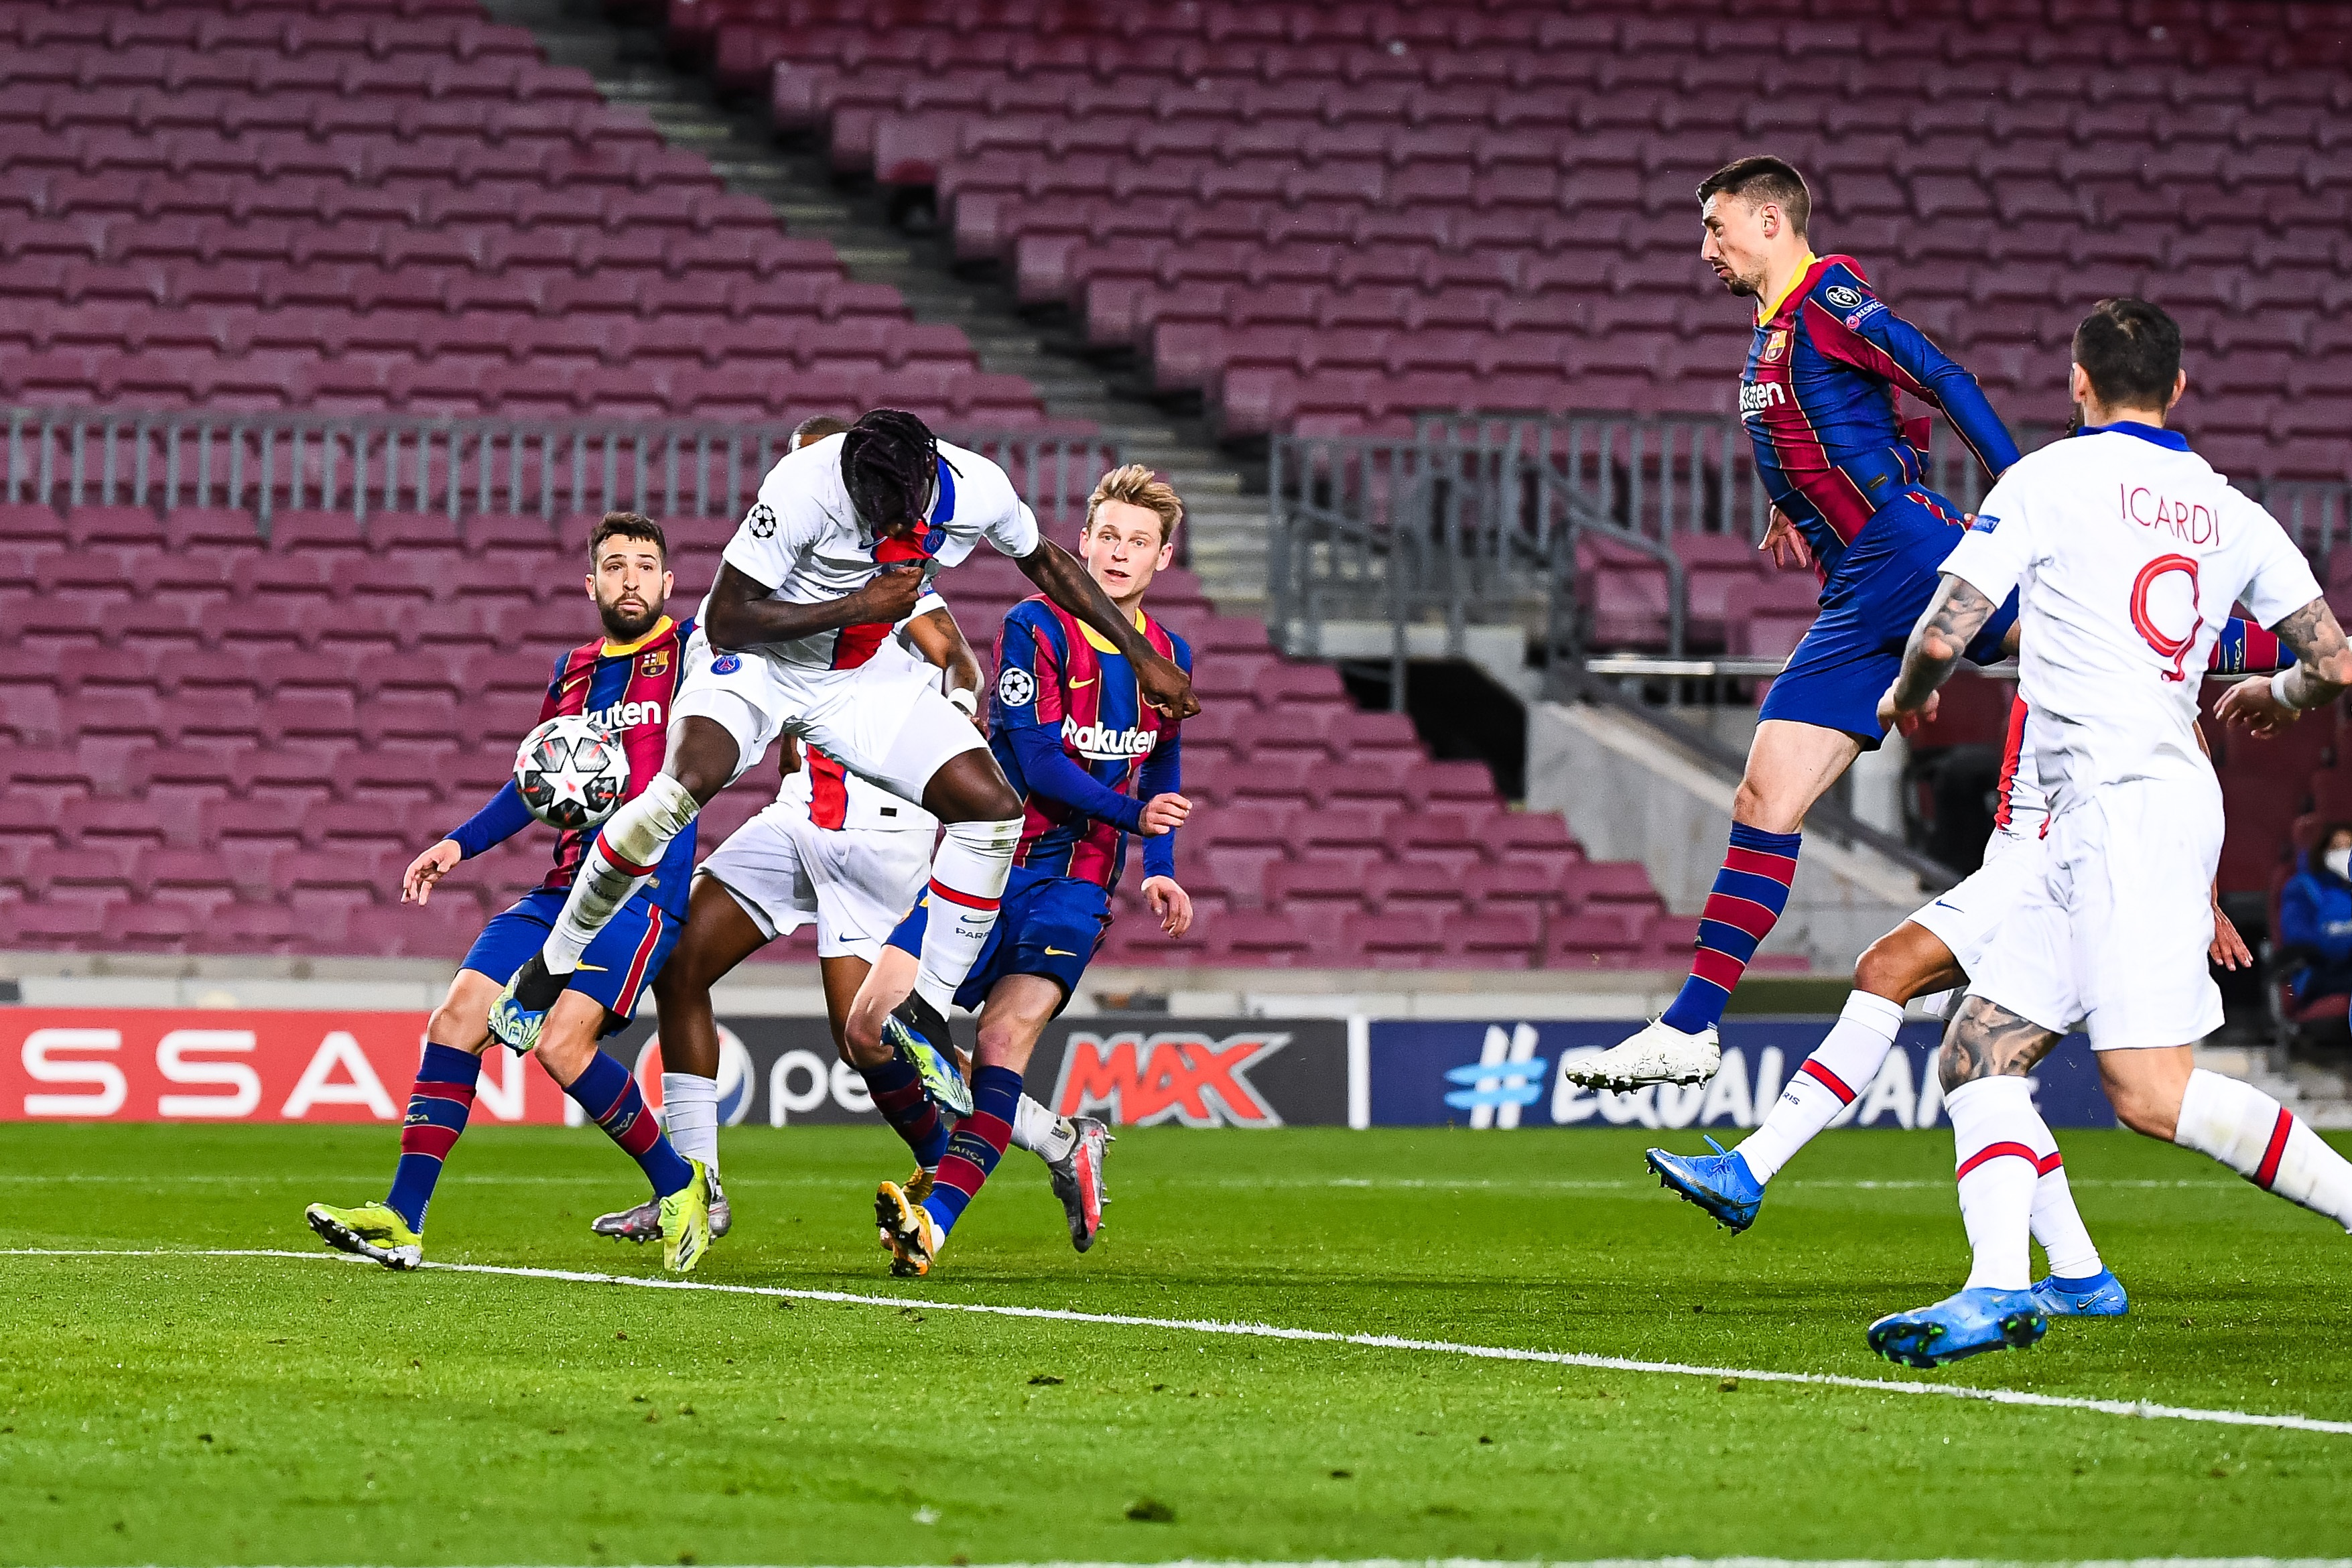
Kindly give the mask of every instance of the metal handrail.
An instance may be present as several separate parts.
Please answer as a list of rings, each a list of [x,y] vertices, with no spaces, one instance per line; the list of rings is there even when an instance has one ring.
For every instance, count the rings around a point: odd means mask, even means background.
[[[78,407],[7,407],[0,468],[0,501],[220,508],[251,510],[264,533],[277,511],[306,509],[347,513],[362,524],[372,512],[558,516],[623,509],[671,518],[740,515],[789,439],[789,426],[691,421],[597,419],[542,421],[399,416],[138,410]],[[1097,478],[1121,460],[1116,442],[1094,434],[982,430],[941,433],[1002,464],[1048,529],[1074,524]]]

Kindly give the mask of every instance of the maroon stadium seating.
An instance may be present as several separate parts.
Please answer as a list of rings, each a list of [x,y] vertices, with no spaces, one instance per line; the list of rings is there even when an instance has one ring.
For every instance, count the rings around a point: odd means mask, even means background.
[[[0,946],[456,956],[481,921],[545,873],[550,838],[535,830],[459,868],[421,910],[398,906],[398,878],[408,858],[502,784],[555,658],[594,628],[575,588],[582,521],[376,514],[362,526],[328,513],[279,513],[266,543],[244,513],[85,506],[67,516],[23,503],[0,506],[0,534],[15,543],[0,574],[0,658],[13,673],[0,700]],[[1666,965],[1688,947],[1637,864],[1589,864],[1558,816],[1506,811],[1483,765],[1432,760],[1406,717],[1356,710],[1330,667],[1283,659],[1259,623],[1218,616],[1181,568],[1155,588],[1154,611],[1197,647],[1208,710],[1185,726],[1187,787],[1201,814],[1181,840],[1180,874],[1201,908],[1197,934],[1178,943],[1160,936],[1128,879],[1110,952],[1119,962],[1403,966]],[[1009,562],[984,551],[942,583],[990,667],[994,626],[1029,586]],[[688,609],[713,578],[729,528],[716,521],[676,527],[677,610]],[[706,851],[772,795],[776,775],[762,769],[715,801],[701,821]]]
[[[1794,159],[1815,181],[1822,246],[1856,254],[1899,308],[1964,358],[2013,421],[2058,406],[2067,334],[2093,299],[2140,291],[2173,309],[2189,335],[2199,444],[2225,472],[2344,478],[2352,468],[2346,228],[2352,205],[2331,131],[2352,108],[2345,14],[2337,8],[2137,3],[2126,10],[2053,0],[1979,0],[1965,7],[1834,0],[1802,6],[1517,0],[1410,8],[1361,3],[1012,8],[977,0],[912,8],[808,0],[615,0],[614,8],[665,16],[676,47],[708,63],[723,89],[765,96],[781,128],[823,133],[836,166],[894,184],[935,187],[960,254],[1003,262],[1026,299],[1076,309],[1095,342],[1147,353],[1163,387],[1199,388],[1229,432],[1404,430],[1417,409],[1469,407],[1724,414],[1748,337],[1743,312],[1698,266],[1694,186],[1728,156],[1766,149]]]
[[[489,24],[471,0],[361,0],[141,7],[126,0],[18,3],[0,5],[0,402],[340,413],[796,418],[814,406],[894,404],[962,427],[1020,428],[1045,420],[1034,387],[982,372],[960,329],[913,322],[896,289],[850,281],[829,243],[785,237],[764,202],[729,193],[704,158],[667,147],[641,110],[604,104],[583,71],[546,64],[528,30]]]

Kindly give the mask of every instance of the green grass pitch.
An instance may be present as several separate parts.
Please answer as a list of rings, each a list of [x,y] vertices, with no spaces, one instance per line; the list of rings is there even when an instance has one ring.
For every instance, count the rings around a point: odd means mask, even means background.
[[[1611,1131],[1129,1131],[1111,1152],[1109,1226],[1093,1255],[1073,1255],[1039,1169],[1016,1150],[928,1280],[889,1279],[869,1223],[872,1184],[904,1165],[886,1130],[740,1130],[725,1136],[738,1226],[695,1279],[897,1299],[871,1305],[270,1258],[0,1256],[0,1563],[862,1563],[1205,1558],[1710,1556],[2097,1558],[2339,1552],[2352,1537],[2352,1436],[1990,1404],[1874,1390],[1475,1359],[1454,1354],[898,1307],[905,1299],[1271,1324],[1731,1367],[1942,1382],[2232,1411],[2352,1420],[2352,1362],[2341,1336],[2352,1243],[2325,1222],[2258,1193],[2206,1162],[2119,1132],[2066,1139],[2082,1207],[2136,1302],[2124,1322],[2059,1323],[2039,1348],[1912,1374],[1868,1355],[1865,1321],[1946,1293],[1966,1270],[1944,1133],[1842,1132],[1801,1155],[1750,1233],[1733,1239],[1658,1190],[1638,1163],[1642,1137]],[[0,1132],[1,1247],[58,1249],[315,1248],[301,1206],[381,1195],[394,1150],[383,1129],[11,1126]],[[641,1193],[636,1173],[592,1131],[485,1129],[459,1145],[427,1230],[432,1260],[659,1277],[658,1252],[592,1238],[587,1218]]]

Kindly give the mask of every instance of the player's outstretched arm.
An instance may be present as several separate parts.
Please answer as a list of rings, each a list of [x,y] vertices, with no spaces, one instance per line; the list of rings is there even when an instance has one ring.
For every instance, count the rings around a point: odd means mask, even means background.
[[[2314,599],[2272,627],[2282,643],[2296,656],[2296,664],[2270,677],[2253,677],[2232,687],[2218,705],[2217,714],[2223,721],[2240,725],[2258,735],[2274,735],[2294,721],[2302,710],[2326,704],[2352,686],[2352,648],[2325,597]]]
[[[713,647],[728,650],[744,650],[766,644],[788,642],[855,625],[876,623],[891,625],[907,618],[922,592],[923,574],[919,566],[883,567],[862,588],[837,599],[802,604],[773,600],[772,591],[730,563],[723,563],[709,596],[704,628]]]
[[[1880,375],[1895,385],[1944,410],[1961,438],[1990,473],[1997,478],[2017,460],[2021,453],[1973,375],[1916,327],[1873,298],[1843,321],[1855,323],[1849,329],[1866,349],[1835,342],[1836,330],[1816,331],[1815,341],[1834,355]],[[1885,363],[1873,363],[1873,349],[1885,357]]]
[[[1941,574],[1938,591],[1911,633],[1897,678],[1879,704],[1879,718],[1887,725],[1925,713],[1932,698],[1998,606],[1966,580],[1947,572]]]
[[[1016,559],[1021,570],[1054,604],[1076,616],[1113,644],[1134,668],[1143,700],[1168,718],[1180,721],[1200,711],[1200,704],[1192,692],[1190,678],[1175,663],[1158,655],[1131,622],[1123,616],[1077,560],[1053,542],[1040,539],[1037,550]]]

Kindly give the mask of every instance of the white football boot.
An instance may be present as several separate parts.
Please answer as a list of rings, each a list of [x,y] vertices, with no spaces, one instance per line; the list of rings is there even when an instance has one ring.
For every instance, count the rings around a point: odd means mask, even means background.
[[[1576,1083],[1594,1089],[1630,1089],[1658,1083],[1701,1084],[1715,1075],[1722,1058],[1717,1028],[1711,1025],[1694,1034],[1676,1029],[1658,1019],[1651,1021],[1642,1031],[1598,1055],[1563,1067],[1563,1076]]]

